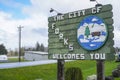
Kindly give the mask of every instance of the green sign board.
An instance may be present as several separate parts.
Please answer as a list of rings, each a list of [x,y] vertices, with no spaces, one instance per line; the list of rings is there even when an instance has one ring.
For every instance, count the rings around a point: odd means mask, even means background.
[[[85,60],[113,60],[114,58],[114,53],[115,53],[113,45],[114,45],[113,36],[114,38],[113,29],[113,21],[112,17],[113,17],[112,9],[112,5],[108,4],[109,5],[100,6],[82,10],[75,11],[60,15],[53,16],[48,18],[49,24],[48,23],[49,29],[48,28],[49,35],[48,33],[49,38],[48,40],[49,44],[48,47],[49,59],[61,59],[72,60],[76,59]]]

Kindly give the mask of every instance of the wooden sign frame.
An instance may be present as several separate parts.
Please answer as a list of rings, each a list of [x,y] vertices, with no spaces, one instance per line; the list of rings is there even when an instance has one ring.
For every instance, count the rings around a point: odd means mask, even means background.
[[[112,9],[112,5],[108,4],[109,5],[100,6],[87,9],[81,10],[76,11],[67,13],[65,14],[53,16],[48,18],[49,23],[48,26],[49,27],[48,32],[49,33],[48,36],[49,37],[48,42],[49,43],[48,47],[49,59],[58,59],[73,60],[77,60],[75,59],[82,60],[112,60],[114,59],[114,55],[115,51],[113,45],[114,45],[113,36],[114,38],[113,29],[113,18],[112,20],[113,14]],[[79,25],[80,22],[86,17],[92,15],[97,16],[104,20],[105,25],[106,24],[108,30],[108,35],[106,40],[103,46],[98,49],[94,50],[87,50],[81,47],[78,42],[77,39],[77,29]]]

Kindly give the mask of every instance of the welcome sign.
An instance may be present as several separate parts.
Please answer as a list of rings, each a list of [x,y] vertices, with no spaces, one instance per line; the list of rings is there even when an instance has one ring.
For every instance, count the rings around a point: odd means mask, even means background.
[[[100,6],[87,9],[81,10],[76,11],[60,15],[53,16],[48,18],[49,24],[48,23],[49,29],[48,28],[49,35],[48,33],[49,38],[48,40],[49,44],[48,47],[49,59],[74,59],[87,60],[85,59],[94,60],[110,60],[114,59],[114,51],[113,44],[114,46],[113,36],[114,38],[113,31],[113,21],[112,17],[113,17],[112,9],[112,5],[108,4],[109,5]]]

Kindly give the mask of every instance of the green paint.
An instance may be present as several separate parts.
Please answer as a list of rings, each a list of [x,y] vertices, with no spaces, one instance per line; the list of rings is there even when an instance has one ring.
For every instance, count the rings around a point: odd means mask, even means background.
[[[88,26],[87,26],[85,30],[85,34],[87,38],[88,38],[90,34],[90,30]]]

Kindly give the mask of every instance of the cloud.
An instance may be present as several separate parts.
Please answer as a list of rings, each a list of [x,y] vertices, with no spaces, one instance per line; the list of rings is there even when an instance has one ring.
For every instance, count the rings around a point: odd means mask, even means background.
[[[86,39],[80,39],[80,42],[84,43],[88,43],[90,41]]]
[[[84,26],[88,26],[90,24],[84,23],[83,26],[84,28]]]
[[[34,46],[37,41],[41,43],[44,43],[46,47],[48,44],[48,38],[47,34],[48,24],[48,17],[55,15],[57,14],[55,13],[51,13],[49,12],[50,8],[52,8],[58,11],[58,12],[65,13],[71,12],[75,11],[92,7],[94,7],[96,3],[95,2],[91,2],[88,0],[81,1],[79,0],[63,0],[65,1],[57,0],[30,0],[30,5],[22,4],[24,3],[15,2],[12,0],[12,2],[11,2],[7,0],[0,0],[0,2],[4,3],[7,6],[15,8],[15,6],[21,8],[19,8],[23,14],[29,16],[22,19],[17,19],[17,20],[12,17],[16,15],[14,14],[5,12],[0,10],[0,30],[4,31],[2,32],[4,33],[0,36],[3,36],[2,40],[7,47],[8,48],[16,48],[18,45],[18,31],[17,27],[20,25],[24,26],[24,28],[22,30],[22,46]],[[120,7],[119,3],[120,1],[118,0],[115,1],[111,0],[98,0],[99,3],[106,4],[113,4],[113,12],[114,18],[113,16],[114,22],[114,26],[119,28],[119,20],[120,14],[118,14],[118,11]],[[119,42],[120,42],[119,35],[119,30],[115,30],[117,29],[116,27],[114,32],[115,34],[115,46],[120,46],[116,44]],[[14,3],[15,3],[15,5],[11,5]],[[13,44],[14,42],[14,46]]]
[[[93,17],[92,22],[97,21],[99,20],[95,18],[94,19]]]
[[[5,45],[8,49],[10,48],[15,49],[13,48],[18,48],[18,28],[16,28],[20,25],[25,27],[23,28],[22,29],[22,46],[34,46],[37,41],[40,43],[42,43],[46,46],[48,45],[47,40],[48,39],[47,36],[47,28],[48,30],[47,23],[47,18],[44,18],[44,16],[40,16],[38,17],[36,16],[32,17],[34,16],[28,17],[30,18],[16,20],[12,18],[12,14],[8,14],[4,12],[0,12],[0,23],[1,25],[0,30],[5,32],[3,33],[5,34],[1,34],[1,40],[0,42],[5,44]],[[44,33],[44,37],[43,35]],[[14,46],[13,44],[14,42]]]
[[[36,28],[32,29],[32,32],[38,34],[42,36],[48,36],[48,30],[44,28]]]

